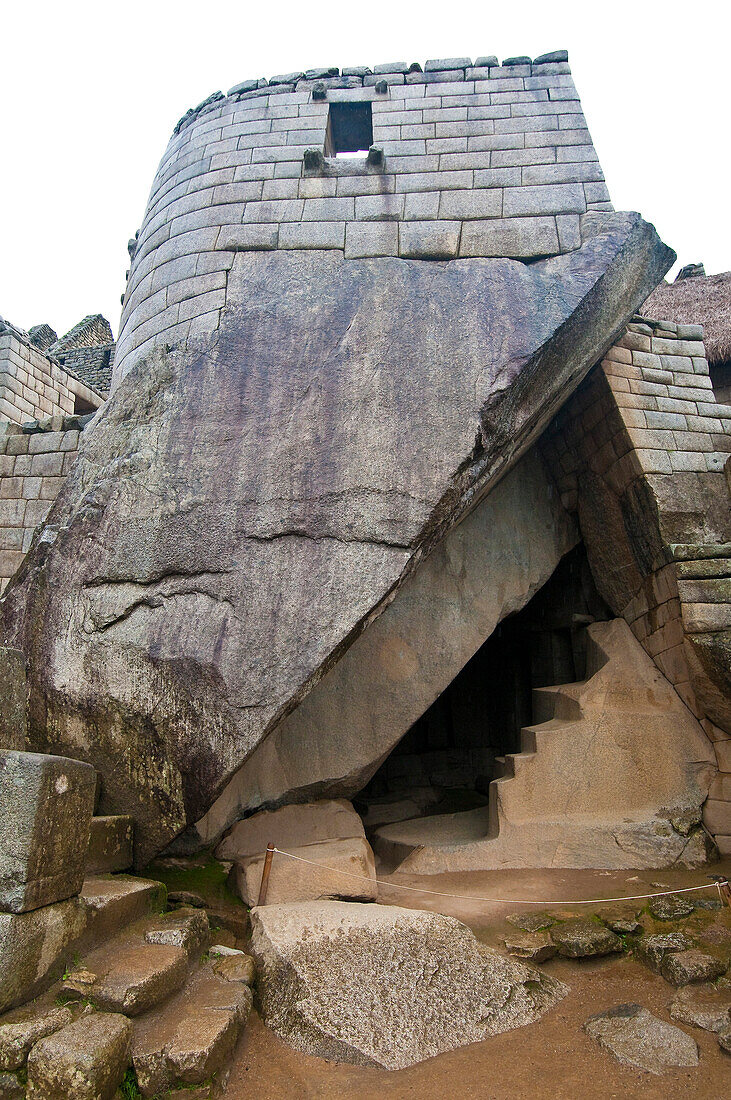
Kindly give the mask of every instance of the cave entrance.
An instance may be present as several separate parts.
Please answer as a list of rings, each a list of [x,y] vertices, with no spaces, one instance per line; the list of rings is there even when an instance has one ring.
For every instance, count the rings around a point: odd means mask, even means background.
[[[520,751],[520,728],[533,723],[532,689],[582,680],[585,674],[585,627],[591,622],[614,617],[597,593],[582,543],[563,558],[550,578],[522,610],[504,619],[444,691],[406,733],[354,801],[368,828],[413,817],[457,812],[487,805],[490,782],[501,774],[501,760],[506,754]]]

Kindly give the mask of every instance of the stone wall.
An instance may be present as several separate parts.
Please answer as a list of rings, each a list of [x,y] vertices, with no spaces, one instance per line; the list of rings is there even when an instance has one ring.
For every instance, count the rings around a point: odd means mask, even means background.
[[[226,298],[227,275],[237,250],[338,249],[348,257],[400,256],[405,258],[506,257],[528,259],[571,251],[581,244],[580,217],[588,211],[613,209],[563,50],[542,60],[482,58],[427,62],[424,72],[402,63],[343,70],[314,70],[240,84],[224,96],[219,92],[179,122],[158,170],[138,239],[124,303],[116,371],[121,376],[156,343],[181,340],[216,329]],[[372,115],[372,152],[350,160],[332,156],[330,106],[365,104]]]
[[[32,434],[11,423],[0,424],[0,594],[19,567],[31,543],[35,531],[45,519],[77,454],[81,432],[85,418],[56,416],[42,425],[36,425]]]
[[[731,729],[728,711],[728,632],[731,627],[731,514],[724,468],[731,449],[731,410],[714,399],[700,327],[638,320],[616,344],[556,418],[542,444],[567,508],[577,511],[597,586],[615,613],[623,616],[640,642],[703,725],[716,748],[719,774],[705,808],[706,822],[723,851],[731,851],[731,804],[729,800]]]
[[[79,401],[86,408],[99,408],[104,398],[31,343],[27,335],[4,322],[0,326],[0,420],[19,424],[60,414],[72,415]]]

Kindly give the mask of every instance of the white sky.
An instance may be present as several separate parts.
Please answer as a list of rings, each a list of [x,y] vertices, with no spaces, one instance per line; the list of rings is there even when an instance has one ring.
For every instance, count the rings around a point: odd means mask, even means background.
[[[127,259],[126,242],[139,226],[154,173],[178,117],[217,89],[225,90],[244,79],[324,65],[368,64],[456,56],[537,54],[565,47],[616,209],[639,209],[678,253],[680,263],[703,261],[709,274],[731,268],[729,91],[731,0],[636,0],[503,3],[419,0],[303,0],[262,3],[147,0],[48,3],[8,0],[2,4],[0,80],[0,315],[24,328],[45,321],[62,334],[86,314],[103,311],[117,333]]]

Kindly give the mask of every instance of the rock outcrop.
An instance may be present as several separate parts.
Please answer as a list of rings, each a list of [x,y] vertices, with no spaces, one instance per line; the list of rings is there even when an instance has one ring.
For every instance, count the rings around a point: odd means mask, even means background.
[[[480,945],[470,931],[457,920],[441,915],[389,906],[331,902],[261,907],[252,911],[252,950],[260,967],[258,988],[265,1022],[294,1048],[332,1060],[397,1070],[440,1053],[535,1021],[569,991],[562,983]]]
[[[139,863],[208,810],[227,778],[341,656],[425,556],[525,450],[659,280],[673,256],[639,215],[585,214],[577,250],[528,264],[508,259],[459,259],[448,263],[399,259],[345,260],[341,252],[237,252],[229,273],[219,328],[179,351],[158,347],[119,381],[4,602],[4,634],[30,660],[30,745],[86,758],[103,776],[102,812],[133,814]]]

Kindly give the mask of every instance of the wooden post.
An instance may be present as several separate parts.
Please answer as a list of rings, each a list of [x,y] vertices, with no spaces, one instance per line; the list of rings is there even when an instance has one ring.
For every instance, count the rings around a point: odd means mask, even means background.
[[[267,846],[258,897],[257,906],[265,905],[272,860],[275,847],[270,841]]]
[[[720,891],[722,894],[725,901],[727,907],[731,908],[731,887],[728,882],[726,882],[719,886]]]

